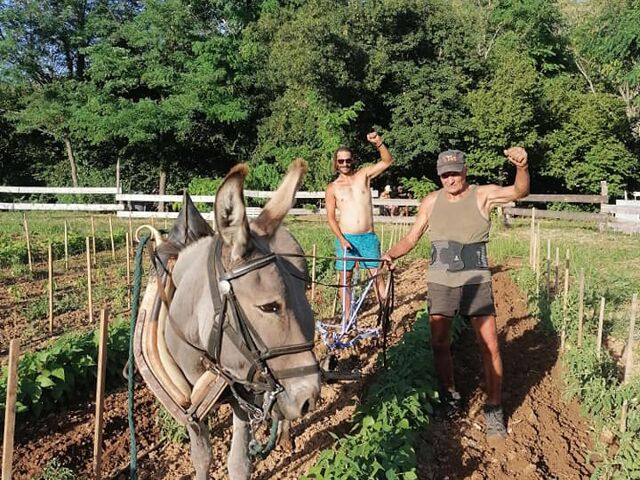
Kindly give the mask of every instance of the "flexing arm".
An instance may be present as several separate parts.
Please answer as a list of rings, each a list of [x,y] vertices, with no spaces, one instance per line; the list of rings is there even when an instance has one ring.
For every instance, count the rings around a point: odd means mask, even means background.
[[[346,239],[343,234],[336,218],[336,201],[333,182],[327,186],[325,193],[325,203],[328,223],[331,229],[339,241],[343,249],[351,250],[351,245]]]
[[[489,185],[480,187],[479,192],[483,193],[487,196],[484,205],[484,211],[488,214],[493,207],[525,197],[529,192],[530,179],[528,169],[528,156],[526,150],[521,147],[512,147],[504,151],[510,162],[516,166],[516,177],[513,185],[503,187],[495,185]]]
[[[417,213],[416,220],[407,235],[390,248],[383,256],[383,260],[390,262],[403,256],[413,249],[428,227],[428,223],[431,212],[437,196],[437,192],[432,192],[426,197],[422,201]]]
[[[380,152],[380,160],[374,165],[361,169],[360,171],[366,174],[369,179],[375,178],[387,169],[392,163],[393,159],[388,149],[384,144],[377,132],[372,132],[367,135],[367,140]]]

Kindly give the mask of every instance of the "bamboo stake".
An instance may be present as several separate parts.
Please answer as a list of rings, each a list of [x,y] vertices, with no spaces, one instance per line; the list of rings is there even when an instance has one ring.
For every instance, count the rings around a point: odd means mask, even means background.
[[[535,273],[536,293],[536,297],[539,297],[540,281],[540,236],[539,225],[538,223],[534,243],[534,259],[535,263],[534,268]]]
[[[578,317],[578,336],[577,343],[578,347],[582,347],[583,330],[584,308],[584,272],[584,268],[580,268],[579,290],[579,294]]]
[[[101,480],[102,454],[103,426],[104,401],[105,393],[105,382],[107,359],[108,325],[108,312],[103,308],[100,313],[100,335],[99,342],[98,363],[96,391],[96,417],[94,435],[94,447],[93,451],[94,469],[94,479]]]
[[[313,244],[312,249],[312,263],[311,286],[311,301],[315,303],[315,294],[316,266],[316,260],[317,248],[316,244]]]
[[[385,231],[384,226],[384,222],[381,226],[381,237],[380,244],[383,251],[384,251],[384,235]]]
[[[130,253],[130,241],[129,232],[125,233],[126,249],[126,274],[127,290],[128,308],[131,309],[131,277],[130,258],[131,260]]]
[[[112,259],[115,263],[115,246],[113,232],[112,219],[110,215],[109,217],[109,224],[110,236],[112,255]]]
[[[339,287],[335,289],[335,293],[333,301],[332,312],[332,317],[334,317],[336,313],[337,306],[337,302],[339,295],[339,288],[341,287]],[[336,282],[339,286],[340,282],[340,273],[341,272],[337,271],[337,278]]]
[[[12,464],[14,444],[16,404],[17,394],[17,370],[19,358],[19,352],[20,348],[18,339],[12,339],[10,343],[7,379],[4,425],[2,465],[2,480],[11,480],[12,476]]]
[[[601,297],[598,328],[596,350],[597,358],[600,359],[601,355],[602,342],[603,332],[604,314],[605,308],[605,298]]]
[[[28,262],[29,269],[32,274],[33,271],[33,267],[31,249],[31,245],[29,232],[27,216],[25,211],[23,214],[23,222],[25,231],[26,239],[27,250]]]
[[[167,218],[164,218],[164,230],[167,230]]]
[[[53,331],[53,262],[52,245],[49,241],[48,248],[48,294],[49,324],[49,332],[52,333]]]
[[[66,219],[64,222],[64,244],[65,264],[65,270],[68,270],[69,266],[68,257],[68,225]]]
[[[96,242],[95,231],[94,216],[91,216],[91,223],[92,243],[93,263],[94,267],[95,266],[97,265],[96,250]]]
[[[91,259],[90,242],[89,237],[86,237],[86,248],[87,270],[87,282],[88,302],[88,306],[89,322],[93,325],[93,313],[92,290],[91,267]]]
[[[531,267],[533,267],[535,258],[534,254],[535,242],[535,207],[532,207],[531,216],[530,238],[529,261]]]
[[[629,327],[629,335],[626,350],[625,368],[624,375],[623,385],[626,385],[630,382],[633,364],[634,334],[637,309],[637,293],[634,293],[632,299],[630,324]],[[621,432],[625,432],[626,428],[628,408],[628,399],[623,401],[621,416],[620,429]]]
[[[563,316],[561,334],[561,351],[564,351],[566,339],[566,334],[567,312],[568,302],[569,280],[569,268],[570,262],[569,251],[567,248],[566,254],[565,267],[564,284],[563,307]]]

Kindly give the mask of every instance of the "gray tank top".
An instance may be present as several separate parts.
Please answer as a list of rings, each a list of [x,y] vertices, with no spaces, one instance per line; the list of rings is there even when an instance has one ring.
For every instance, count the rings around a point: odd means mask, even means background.
[[[449,241],[457,242],[465,245],[488,241],[491,222],[483,216],[478,207],[477,194],[477,185],[471,185],[468,191],[461,200],[453,202],[447,199],[444,190],[439,191],[430,217],[427,231],[432,242]],[[443,269],[429,268],[427,272],[427,281],[451,287],[456,287],[466,284],[478,284],[492,281],[489,269],[467,269],[459,271],[450,271]]]

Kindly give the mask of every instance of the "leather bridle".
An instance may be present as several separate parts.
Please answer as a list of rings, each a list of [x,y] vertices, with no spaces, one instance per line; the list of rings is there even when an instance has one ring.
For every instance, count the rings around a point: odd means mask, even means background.
[[[214,272],[213,299],[215,316],[207,347],[207,352],[203,359],[204,366],[223,376],[228,384],[233,395],[242,409],[247,412],[251,423],[264,421],[269,414],[279,394],[285,391],[279,381],[288,378],[305,376],[319,372],[318,364],[279,370],[274,370],[268,365],[267,360],[283,356],[311,351],[314,345],[312,341],[272,348],[267,346],[249,320],[238,302],[233,289],[233,281],[245,275],[278,261],[279,254],[265,253],[260,257],[228,271],[224,267],[222,260],[222,241],[217,234],[214,239]],[[223,366],[221,358],[222,343],[224,338],[232,342],[237,349],[248,361],[250,365],[245,379],[237,377]],[[254,399],[246,399],[251,395]]]

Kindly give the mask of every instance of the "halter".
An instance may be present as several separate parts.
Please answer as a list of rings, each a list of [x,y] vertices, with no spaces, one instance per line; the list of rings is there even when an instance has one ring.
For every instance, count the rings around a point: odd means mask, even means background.
[[[320,371],[317,364],[274,371],[268,366],[267,360],[282,356],[311,351],[314,345],[313,341],[273,348],[268,348],[252,325],[238,302],[233,290],[233,280],[265,267],[278,260],[278,254],[269,253],[229,271],[225,269],[222,263],[222,242],[217,234],[214,241],[214,274],[217,281],[212,285],[215,317],[212,331],[208,340],[207,351],[202,360],[205,367],[219,373],[226,380],[234,397],[249,416],[250,422],[254,424],[264,421],[273,407],[277,396],[285,390],[280,383],[282,379],[308,375]],[[235,346],[251,365],[245,378],[238,378],[224,368],[221,362],[222,340],[226,336]],[[253,402],[244,398],[243,394],[254,394]],[[255,405],[262,397],[261,406]],[[226,312],[230,313],[230,320]]]

